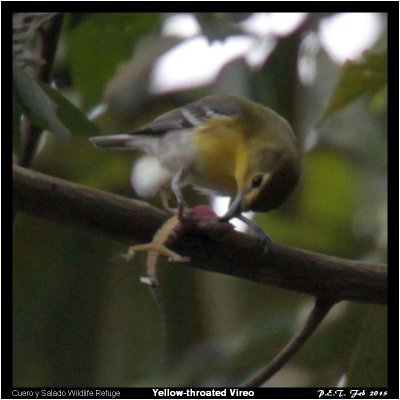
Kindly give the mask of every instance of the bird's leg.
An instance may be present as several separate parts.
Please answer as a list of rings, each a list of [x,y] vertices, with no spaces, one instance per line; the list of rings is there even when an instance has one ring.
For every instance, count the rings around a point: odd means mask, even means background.
[[[183,197],[181,190],[185,178],[187,173],[182,167],[175,175],[172,180],[171,183],[171,188],[177,200],[178,206],[178,215],[180,218],[183,216],[184,208],[188,206],[186,202]]]
[[[166,190],[162,190],[160,194],[161,202],[164,208],[168,213],[172,215],[176,215],[178,211],[178,210],[179,209],[170,207],[169,202],[169,195],[167,191]]]
[[[270,247],[272,241],[270,237],[264,232],[262,228],[253,221],[246,217],[240,214],[240,215],[236,216],[236,218],[240,220],[250,227],[252,230],[255,236],[260,239],[263,245],[265,255],[268,251]]]

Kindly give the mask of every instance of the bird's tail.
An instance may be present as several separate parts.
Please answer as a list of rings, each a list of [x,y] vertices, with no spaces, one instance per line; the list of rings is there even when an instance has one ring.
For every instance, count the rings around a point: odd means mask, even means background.
[[[107,148],[121,150],[128,150],[138,148],[136,137],[130,134],[119,134],[115,135],[103,136],[99,136],[88,138],[94,146],[98,148]]]

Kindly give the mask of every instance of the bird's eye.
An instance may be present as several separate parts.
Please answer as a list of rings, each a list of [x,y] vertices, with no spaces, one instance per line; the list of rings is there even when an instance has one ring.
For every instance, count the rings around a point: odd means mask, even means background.
[[[253,177],[251,184],[252,188],[257,188],[262,184],[263,180],[263,175],[257,175]]]

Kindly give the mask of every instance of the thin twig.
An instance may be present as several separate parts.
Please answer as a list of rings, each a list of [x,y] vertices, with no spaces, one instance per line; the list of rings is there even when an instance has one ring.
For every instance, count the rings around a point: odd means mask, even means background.
[[[268,363],[264,368],[251,379],[242,385],[244,387],[257,387],[262,385],[284,366],[306,342],[320,324],[336,302],[334,301],[321,298],[317,298],[314,306],[310,313],[306,322],[303,327],[278,354],[275,358]]]

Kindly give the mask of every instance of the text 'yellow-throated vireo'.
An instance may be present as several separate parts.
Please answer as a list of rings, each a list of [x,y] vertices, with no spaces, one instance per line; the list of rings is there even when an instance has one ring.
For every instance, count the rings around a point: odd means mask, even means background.
[[[215,193],[234,197],[227,212],[221,219],[225,221],[235,217],[244,221],[258,233],[260,228],[240,214],[246,211],[266,212],[281,205],[293,190],[299,180],[300,166],[295,137],[288,122],[274,111],[259,104],[241,97],[229,95],[211,95],[162,115],[146,125],[132,132],[108,136],[91,137],[91,142],[97,147],[126,150],[142,150],[148,154],[138,160],[132,170],[131,183],[139,197],[153,197],[170,186],[180,206],[186,205],[181,192],[181,187],[188,183]]]

